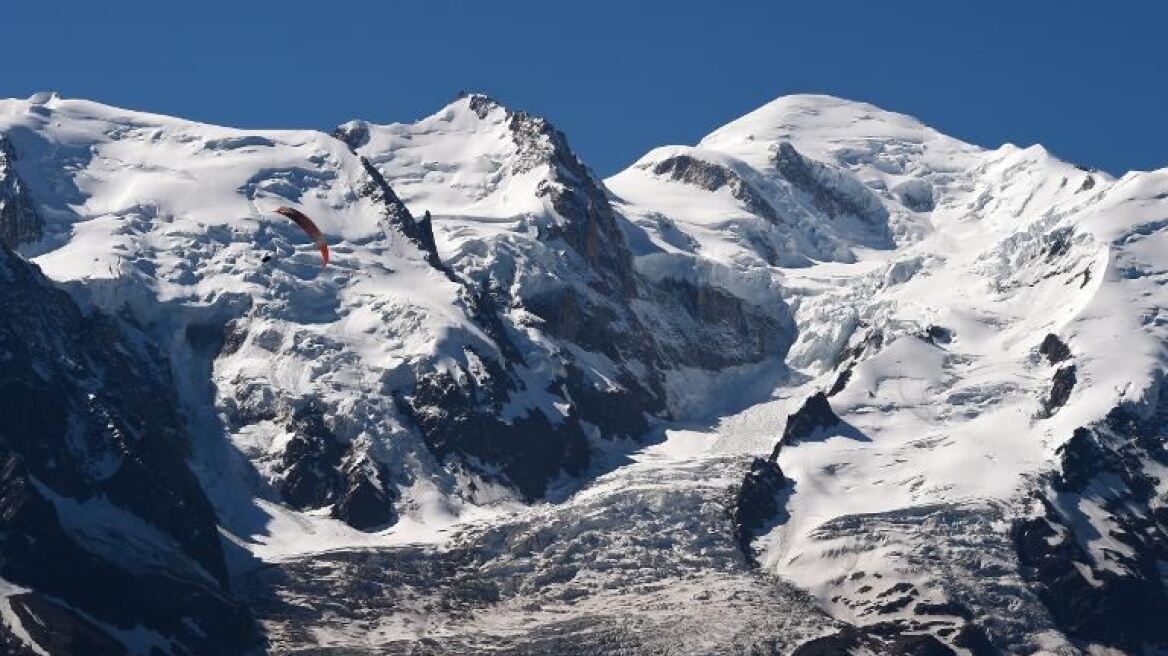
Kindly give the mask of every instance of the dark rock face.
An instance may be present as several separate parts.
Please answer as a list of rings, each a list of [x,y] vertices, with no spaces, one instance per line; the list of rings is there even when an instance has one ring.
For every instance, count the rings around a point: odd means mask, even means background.
[[[759,534],[759,530],[777,520],[782,522],[783,504],[780,496],[788,481],[776,461],[783,446],[797,444],[800,440],[813,439],[820,430],[835,426],[840,423],[823,392],[818,392],[809,398],[797,412],[789,416],[784,432],[768,459],[754,458],[736,495],[733,513],[734,532],[741,551],[750,563],[755,561],[749,543]]]
[[[546,236],[552,239],[559,238],[584,260],[595,279],[591,284],[596,291],[615,300],[633,298],[637,293],[631,253],[627,245],[616,214],[609,205],[607,194],[588,168],[571,150],[564,135],[544,119],[526,113],[508,110],[510,130],[521,157],[531,168],[542,162],[553,167],[553,180],[540,185],[536,195],[548,197],[553,208],[565,221]],[[526,166],[520,166],[516,173],[522,173]]]
[[[587,291],[564,286],[555,293],[522,299],[523,306],[544,321],[541,327],[549,335],[575,344],[589,351],[603,353],[616,362],[622,358],[622,348],[639,339],[643,340],[643,336],[621,335],[630,318],[626,313],[600,299],[592,298]],[[643,350],[644,346],[638,343],[637,350]]]
[[[1161,618],[1168,616],[1168,594],[1162,574],[1162,563],[1168,560],[1168,507],[1156,492],[1157,480],[1149,471],[1168,465],[1163,418],[1168,396],[1163,390],[1150,412],[1136,412],[1132,406],[1118,406],[1099,424],[1078,429],[1060,449],[1060,464],[1038,495],[1041,512],[1014,527],[1014,541],[1023,574],[1064,631],[1074,638],[1104,644],[1131,653],[1140,652],[1144,645],[1160,648],[1168,646],[1168,629]],[[1083,512],[1088,504],[1107,516],[1107,526],[1100,526]],[[1102,530],[1119,548],[1089,547]]]
[[[317,398],[309,397],[291,400],[280,399],[269,393],[251,398],[233,398],[225,400],[222,409],[229,429],[262,421],[276,421],[292,435],[272,466],[272,485],[286,504],[300,511],[327,509],[331,515],[361,530],[378,530],[393,524],[398,520],[393,508],[397,494],[382,466],[336,435],[326,420],[328,410]],[[219,355],[230,353],[246,339],[246,329],[232,321],[221,330]]]
[[[378,170],[364,156],[358,156],[366,173],[365,179],[361,181],[356,190],[357,194],[370,199],[381,207],[386,228],[402,234],[412,241],[422,252],[431,266],[449,274],[438,255],[429,214],[420,221],[415,219]]]
[[[353,453],[350,445],[342,444],[325,424],[322,418],[324,411],[315,401],[308,401],[295,408],[288,426],[293,436],[280,458],[282,470],[278,488],[282,497],[293,509],[306,510],[331,506],[331,515],[362,531],[380,529],[395,523],[397,518],[392,506],[398,495],[387,484],[387,477],[382,467]]]
[[[709,191],[716,191],[725,186],[729,187],[733,196],[742,202],[749,211],[774,223],[779,223],[781,219],[774,207],[736,172],[725,166],[699,160],[687,155],[677,155],[657,163],[651,171],[656,175],[667,175],[673,180],[698,186]]]
[[[887,210],[875,195],[854,180],[839,175],[822,164],[805,158],[788,142],[782,142],[773,157],[773,163],[781,175],[797,188],[809,194],[818,208],[834,219],[845,215],[853,216],[871,224],[882,224],[888,220]]]
[[[781,446],[797,444],[801,441],[814,439],[819,431],[836,426],[841,421],[832,409],[826,395],[822,392],[818,392],[807,399],[804,404],[796,413],[789,415],[784,432],[772,455],[772,459],[776,459]]]
[[[257,644],[257,631],[247,610],[231,597],[214,512],[185,461],[185,427],[163,358],[133,329],[101,315],[84,316],[67,294],[52,287],[34,268],[0,245],[0,349],[6,365],[0,370],[0,416],[6,417],[0,433],[0,577],[32,591],[21,595],[21,612],[61,619],[54,626],[25,625],[37,640],[95,650],[87,653],[118,653],[110,626],[126,631],[140,625],[174,642],[176,653],[240,653]]]
[[[855,629],[851,627],[846,627],[838,632],[814,639],[801,645],[793,651],[791,656],[851,656],[860,645],[859,637]]]
[[[792,652],[792,656],[850,656],[856,653],[885,654],[891,656],[956,656],[956,652],[934,636],[926,633],[918,633],[913,629],[890,622],[858,627],[848,626],[833,634],[821,637],[803,644]]]
[[[222,138],[207,140],[204,144],[204,148],[211,150],[232,150],[250,147],[275,147],[275,143],[268,138],[257,135],[247,135],[243,136]]]
[[[712,285],[701,285],[682,280],[666,279],[655,283],[647,292],[669,317],[669,323],[656,323],[647,318],[642,321],[658,343],[657,350],[663,352],[669,362],[713,370],[759,361],[788,350],[795,330],[793,323],[786,315],[766,311]],[[699,345],[718,344],[717,348],[700,348]]]
[[[877,614],[887,615],[904,609],[914,602],[919,593],[913,584],[906,582],[900,582],[877,594],[877,603],[874,604],[873,609]]]
[[[968,620],[972,619],[973,615],[969,608],[961,603],[950,601],[934,603],[921,602],[914,605],[913,612],[917,615],[943,615],[961,617]]]
[[[954,336],[952,330],[938,325],[929,325],[926,329],[926,340],[933,345],[948,344],[952,342]]]
[[[16,154],[10,142],[0,135],[0,242],[12,248],[21,243],[38,240],[42,236],[43,225],[30,196],[15,169]]]
[[[843,391],[850,380],[852,373],[852,367],[850,366],[842,370],[841,370],[827,394],[829,398]]]
[[[648,414],[662,412],[662,403],[660,398],[627,375],[615,381],[616,386],[602,386],[590,378],[586,371],[577,366],[569,366],[560,387],[566,400],[571,399],[574,411],[580,420],[588,422],[600,429],[601,435],[604,439],[621,438],[639,441],[649,429]]]
[[[865,355],[873,355],[878,352],[884,344],[884,336],[882,332],[876,331],[870,331],[853,346],[843,349],[839,355],[835,363],[836,367],[844,363],[849,363],[847,368],[852,368]]]
[[[344,454],[344,446],[339,444],[322,420],[323,409],[311,401],[295,409],[288,428],[293,435],[281,456],[281,480],[278,487],[282,497],[290,506],[299,510],[306,510],[322,507],[336,501],[343,483],[341,475],[338,469]]]
[[[1074,234],[1072,228],[1068,227],[1064,227],[1055,230],[1043,236],[1044,246],[1047,261],[1052,261],[1065,255],[1069,252]]]
[[[358,195],[369,199],[381,207],[385,231],[401,233],[412,241],[421,251],[430,265],[452,277],[448,269],[442,262],[436,247],[430,215],[427,211],[421,220],[415,218],[393,190],[379,170],[363,156],[355,152],[369,140],[368,126],[362,122],[357,121],[338,127],[331,135],[345,144],[359,159],[366,174],[358,184],[355,190]]]
[[[1048,362],[1053,365],[1065,361],[1071,357],[1071,353],[1069,348],[1063,341],[1053,334],[1048,334],[1043,340],[1039,348],[1039,353],[1047,358]]]
[[[538,409],[532,410],[525,416],[503,420],[503,406],[515,385],[502,367],[485,359],[486,373],[461,382],[448,372],[429,374],[421,378],[413,395],[399,400],[399,406],[418,426],[431,450],[441,459],[456,455],[481,475],[494,477],[512,485],[529,501],[542,496],[550,479],[562,472],[578,475],[589,465],[590,453],[584,432],[574,411],[567,417],[552,421]]]
[[[964,624],[953,637],[954,646],[968,650],[974,656],[1000,656],[1003,652],[992,643],[986,634],[985,630],[976,624]]]
[[[665,411],[664,374],[670,367],[689,366],[715,370],[765,359],[787,351],[794,331],[785,309],[764,311],[716,287],[667,278],[659,281],[638,281],[637,296],[631,307],[615,303],[591,289],[565,285],[554,293],[532,298],[510,299],[505,305],[520,305],[542,320],[539,328],[545,334],[579,348],[604,355],[618,366],[618,376],[606,375],[604,381],[573,360],[565,362],[565,379],[561,385],[580,419],[598,427],[602,437],[640,438],[649,428],[647,416],[661,416]],[[704,347],[712,342],[720,345],[717,350]]]
[[[396,398],[398,407],[418,428],[436,458],[482,477],[511,484],[525,499],[539,498],[556,475],[582,473],[591,462],[587,437],[640,439],[649,429],[651,416],[667,416],[665,381],[670,369],[678,367],[725,368],[783,355],[792,341],[793,323],[785,304],[761,309],[712,284],[683,280],[649,280],[636,273],[622,226],[624,221],[613,209],[603,185],[571,150],[564,135],[544,119],[504,107],[485,95],[463,94],[470,110],[482,119],[502,117],[516,149],[504,174],[517,175],[545,166],[549,174],[535,190],[558,215],[553,222],[537,223],[532,237],[498,239],[484,244],[466,268],[457,252],[447,264],[438,259],[428,216],[416,221],[367,159],[362,160],[369,177],[358,192],[385,207],[386,228],[406,234],[448,278],[464,286],[460,303],[494,344],[483,344],[481,361],[487,363],[488,374],[455,377],[419,367],[413,388]],[[309,490],[304,503],[337,503],[349,486],[339,481],[337,464],[348,457],[325,440],[311,439],[296,448],[295,484]],[[556,371],[540,395],[557,397],[572,410],[565,416],[546,405],[518,410],[519,416],[501,420],[497,415],[524,391],[525,367]],[[368,142],[368,125],[352,121],[333,134],[355,150]],[[374,481],[355,487],[366,492],[382,488]],[[535,343],[528,335],[534,327],[545,340]],[[540,275],[540,285],[523,284],[534,273]],[[597,355],[597,360],[573,355],[581,351]]]
[[[351,471],[346,481],[346,488],[343,494],[333,507],[333,516],[353,527],[362,530],[375,530],[382,529],[396,522],[397,517],[392,507],[397,496],[395,491],[386,485],[387,477],[383,471],[379,471],[375,478],[356,471]]]
[[[75,654],[114,655],[128,654],[126,647],[117,641],[92,622],[80,616],[74,610],[54,602],[37,593],[24,593],[9,598],[13,612],[34,642],[50,654]],[[8,633],[4,628],[0,628],[0,654],[16,656],[36,656],[36,652],[28,648],[23,641]]]
[[[546,163],[552,167],[552,177],[538,186],[537,196],[548,198],[553,208],[565,221],[540,240],[561,239],[584,260],[598,279],[593,282],[599,292],[628,299],[636,293],[631,254],[626,245],[616,216],[601,185],[584,164],[571,150],[565,136],[544,118],[505,108],[491,97],[473,93],[469,98],[470,108],[482,118],[495,108],[502,108],[506,113],[509,131],[517,149],[517,162],[511,174],[521,174]]]
[[[787,484],[787,480],[777,463],[772,459],[754,458],[739,488],[734,502],[733,519],[734,534],[741,551],[748,561],[754,563],[754,555],[750,547],[751,541],[759,535],[758,531],[777,519],[782,508],[779,496]]]
[[[1045,416],[1051,416],[1068,401],[1076,383],[1076,368],[1074,364],[1058,369],[1053,376],[1049,397],[1043,401],[1043,409]]]
[[[332,132],[332,136],[346,144],[350,150],[355,151],[368,143],[370,138],[368,126],[364,121],[352,121],[338,127]]]

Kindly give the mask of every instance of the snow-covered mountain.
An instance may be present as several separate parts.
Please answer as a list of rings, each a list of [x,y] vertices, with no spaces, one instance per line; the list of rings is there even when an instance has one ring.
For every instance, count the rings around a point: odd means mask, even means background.
[[[1061,162],[1039,147],[984,150],[873,106],[822,96],[785,96],[715,131],[696,145],[659,147],[607,181],[596,178],[549,122],[472,93],[413,124],[346,123],[333,131],[239,131],[41,94],[0,103],[0,237],[5,244],[0,325],[8,394],[4,468],[3,635],[12,653],[246,653],[263,634],[272,653],[732,653],[857,654],[1131,653],[1168,647],[1159,619],[1168,611],[1162,562],[1168,561],[1164,387],[1168,170],[1114,177]],[[63,574],[14,545],[23,540],[86,559],[103,575]],[[297,206],[326,232],[334,258],[326,268],[309,239],[274,208]]]

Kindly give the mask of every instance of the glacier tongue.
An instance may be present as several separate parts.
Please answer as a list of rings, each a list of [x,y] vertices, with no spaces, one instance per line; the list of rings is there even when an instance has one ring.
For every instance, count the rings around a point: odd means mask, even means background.
[[[500,652],[607,653],[618,646],[634,653],[1067,653],[1165,642],[1139,619],[1168,606],[1156,563],[1168,559],[1164,525],[1165,218],[1168,170],[1113,177],[1062,162],[1040,147],[985,149],[947,137],[906,116],[827,96],[782,97],[687,146],[659,147],[608,180],[598,180],[548,121],[471,93],[414,124],[345,123],[334,132],[233,130],[53,96],[0,102],[0,232],[79,303],[137,326],[165,355],[192,437],[190,461],[222,523],[232,572],[277,647],[407,652],[424,637],[437,653]],[[272,210],[283,204],[303,208],[327,233],[335,260],[323,270],[312,243]],[[778,443],[810,398],[829,424]]]

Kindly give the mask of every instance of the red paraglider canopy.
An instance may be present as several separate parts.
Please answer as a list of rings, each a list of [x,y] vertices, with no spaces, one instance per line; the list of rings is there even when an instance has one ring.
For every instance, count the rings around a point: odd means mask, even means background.
[[[312,220],[300,211],[289,207],[282,206],[276,209],[275,212],[284,216],[295,222],[313,241],[320,251],[323,259],[322,268],[328,264],[330,255],[327,243],[322,232]]]

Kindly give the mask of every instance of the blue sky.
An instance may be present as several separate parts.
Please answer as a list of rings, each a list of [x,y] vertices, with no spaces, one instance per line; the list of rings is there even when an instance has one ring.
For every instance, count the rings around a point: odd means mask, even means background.
[[[653,146],[693,142],[712,129],[780,95],[798,92],[829,93],[908,113],[949,134],[984,145],[1042,143],[1064,159],[1114,172],[1168,166],[1168,3],[1013,1],[796,2],[510,1],[351,1],[58,2],[25,0],[6,4],[1,96],[25,96],[39,90],[240,127],[306,127],[328,129],[352,117],[380,122],[407,121],[432,113],[464,89],[487,92],[511,106],[544,115],[566,132],[574,148],[600,174],[616,172]]]

